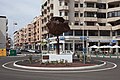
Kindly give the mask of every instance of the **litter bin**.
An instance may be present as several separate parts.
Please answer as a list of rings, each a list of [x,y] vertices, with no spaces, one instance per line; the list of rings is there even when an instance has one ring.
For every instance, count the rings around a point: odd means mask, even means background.
[[[0,56],[2,56],[2,49],[0,49]]]
[[[6,56],[6,49],[3,49],[3,56]]]
[[[10,50],[9,56],[16,56],[17,54],[16,55],[16,50]]]
[[[0,49],[0,56],[6,56],[6,49]]]

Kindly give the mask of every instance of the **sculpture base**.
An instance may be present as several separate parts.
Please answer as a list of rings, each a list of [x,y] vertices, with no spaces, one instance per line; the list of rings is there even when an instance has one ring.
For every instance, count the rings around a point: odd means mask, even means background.
[[[42,54],[42,61],[43,63],[48,62],[56,61],[59,62],[63,61],[63,63],[67,62],[68,63],[72,63],[73,61],[72,54]]]

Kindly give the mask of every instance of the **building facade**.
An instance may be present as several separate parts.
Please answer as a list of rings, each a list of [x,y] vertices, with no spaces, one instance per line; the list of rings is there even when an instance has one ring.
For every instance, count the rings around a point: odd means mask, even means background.
[[[6,49],[6,34],[8,27],[7,28],[8,21],[6,17],[7,16],[0,16],[0,49]]]
[[[25,27],[19,30],[14,33],[14,42],[15,48],[24,49],[36,49],[40,50],[41,49],[40,45],[41,39],[41,17],[39,16],[37,17],[35,17],[31,23],[26,25]]]
[[[46,24],[51,17],[57,16],[62,17],[67,21],[69,22],[69,25],[71,29],[71,31],[61,34],[60,39],[60,47],[62,51],[67,50],[72,50],[73,52],[78,51],[82,51],[83,49],[83,44],[86,49],[91,46],[95,45],[99,46],[108,45],[119,45],[120,47],[120,22],[119,17],[120,19],[120,0],[44,0],[43,2],[41,11],[42,15],[42,37],[43,41],[49,39],[49,48],[52,50],[54,50],[56,42],[56,37],[50,34],[48,34],[46,26]],[[42,48],[47,50],[47,47],[45,46]]]

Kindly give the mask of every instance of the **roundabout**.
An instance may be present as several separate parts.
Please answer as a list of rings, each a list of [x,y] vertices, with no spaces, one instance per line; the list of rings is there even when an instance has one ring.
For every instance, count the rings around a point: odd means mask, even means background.
[[[37,79],[44,80],[97,80],[95,79],[102,80],[114,80],[112,79],[119,80],[120,78],[119,74],[120,72],[120,59],[110,58],[91,58],[94,60],[98,60],[102,61],[101,60],[105,62],[106,64],[99,67],[97,67],[86,69],[82,69],[66,70],[48,70],[36,69],[32,69],[28,68],[30,69],[19,67],[14,65],[17,61],[21,61],[22,60],[28,59],[28,57],[26,56],[24,57],[6,57],[0,58],[0,66],[1,64],[0,69],[1,70],[0,77],[4,80],[39,80]]]
[[[97,65],[84,66],[78,67],[80,66],[76,67],[38,67],[28,66],[20,65],[16,64],[20,61],[21,61],[23,60],[19,60],[17,61],[8,62],[2,65],[2,67],[4,67],[6,69],[17,71],[32,72],[38,72],[36,73],[40,72],[41,74],[41,72],[48,73],[75,73],[90,72],[103,71],[107,70],[111,70],[117,67],[117,65],[115,63],[106,61],[100,61],[104,63]]]

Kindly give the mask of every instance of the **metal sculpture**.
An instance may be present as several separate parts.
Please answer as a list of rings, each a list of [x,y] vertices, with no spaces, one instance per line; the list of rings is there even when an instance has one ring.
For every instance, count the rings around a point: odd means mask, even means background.
[[[54,35],[57,36],[57,45],[56,43],[57,50],[58,55],[59,53],[59,35],[63,33],[64,32],[70,31],[70,28],[67,21],[66,21],[61,17],[53,17],[49,20],[51,21],[48,21],[48,23],[46,25],[48,29],[48,31],[49,33]]]

